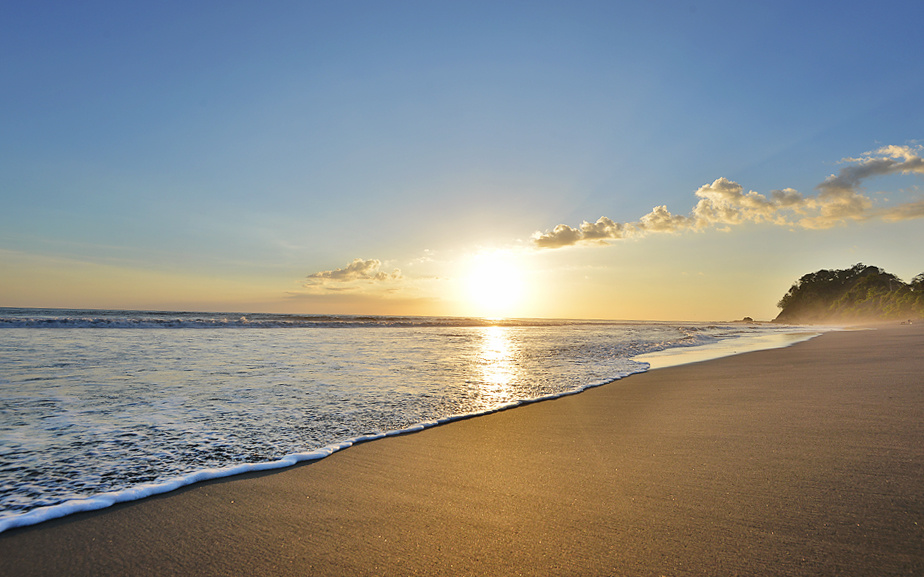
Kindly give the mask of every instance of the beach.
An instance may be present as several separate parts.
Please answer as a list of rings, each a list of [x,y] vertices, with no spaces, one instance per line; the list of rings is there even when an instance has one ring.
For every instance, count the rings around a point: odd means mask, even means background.
[[[649,371],[573,395],[357,445],[322,460],[274,472],[257,473],[199,484],[168,494],[0,533],[0,573],[7,575],[853,575],[924,575],[924,326],[893,323],[868,330],[831,332],[794,346]]]

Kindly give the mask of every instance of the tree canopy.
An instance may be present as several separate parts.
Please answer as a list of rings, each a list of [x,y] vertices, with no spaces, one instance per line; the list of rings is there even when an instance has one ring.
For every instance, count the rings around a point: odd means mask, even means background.
[[[917,318],[924,318],[924,273],[916,275],[909,284],[878,267],[858,263],[849,269],[837,270],[822,270],[804,275],[794,283],[777,305],[782,310],[774,322],[812,323],[848,320],[875,320]]]

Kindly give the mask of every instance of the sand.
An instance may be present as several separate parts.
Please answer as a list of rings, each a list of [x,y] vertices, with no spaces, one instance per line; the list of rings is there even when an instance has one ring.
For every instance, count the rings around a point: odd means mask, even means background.
[[[875,330],[831,333],[795,346],[651,371],[572,396],[355,446],[324,460],[286,470],[209,482],[166,495],[0,534],[0,575],[924,575],[924,325],[895,325]]]

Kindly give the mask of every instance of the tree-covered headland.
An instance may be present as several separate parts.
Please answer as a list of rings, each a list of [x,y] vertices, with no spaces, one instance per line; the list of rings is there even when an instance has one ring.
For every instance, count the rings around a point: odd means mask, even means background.
[[[878,267],[857,264],[850,268],[842,270],[822,270],[804,275],[794,283],[777,305],[782,310],[773,322],[792,323],[817,323],[830,322],[920,319],[924,318],[924,273],[916,275],[909,284]]]

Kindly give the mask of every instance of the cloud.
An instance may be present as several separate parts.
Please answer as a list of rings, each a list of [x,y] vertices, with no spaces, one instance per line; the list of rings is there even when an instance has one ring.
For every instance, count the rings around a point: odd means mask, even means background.
[[[890,222],[920,218],[924,218],[924,201],[917,201],[919,202],[908,203],[883,211],[881,215],[883,219]]]
[[[594,223],[585,221],[577,228],[560,223],[550,231],[534,233],[532,243],[539,248],[557,248],[581,244],[605,244],[609,241],[644,236],[654,233],[677,233],[727,227],[748,223],[768,223],[781,226],[823,229],[847,222],[877,218],[888,221],[924,218],[924,201],[911,202],[886,209],[875,210],[873,201],[861,192],[862,183],[870,178],[895,174],[924,174],[924,161],[921,157],[922,147],[890,145],[865,153],[859,157],[842,159],[848,165],[816,186],[817,195],[807,196],[791,188],[771,191],[768,196],[752,191],[745,192],[740,184],[722,177],[696,190],[697,203],[689,215],[673,214],[662,204],[634,222],[620,223],[603,216]]]
[[[369,283],[378,283],[398,280],[402,278],[400,269],[395,269],[390,274],[380,270],[382,263],[376,259],[367,259],[356,258],[344,268],[318,272],[310,274],[306,277],[305,287],[311,287],[324,286],[328,291],[347,290],[358,282]]]
[[[601,217],[596,223],[583,222],[578,230],[563,224],[558,225],[551,231],[539,236],[534,236],[535,245],[545,248],[553,248],[575,244],[579,242],[601,242],[605,240],[623,238],[626,230],[626,225],[615,222],[605,217]]]

